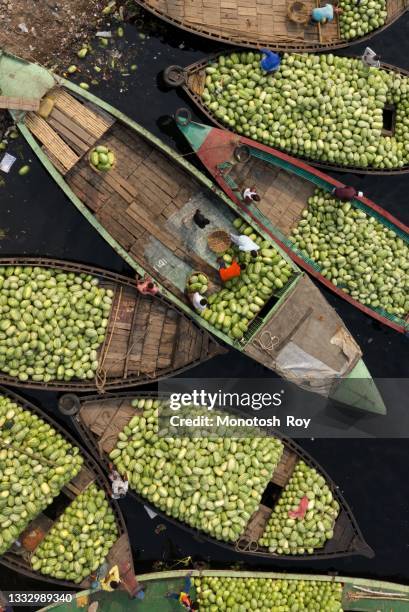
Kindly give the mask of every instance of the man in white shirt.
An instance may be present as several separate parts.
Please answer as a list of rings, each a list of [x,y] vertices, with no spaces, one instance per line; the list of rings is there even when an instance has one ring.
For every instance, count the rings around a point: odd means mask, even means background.
[[[201,312],[205,310],[207,307],[208,303],[207,299],[198,292],[196,292],[192,294],[189,294],[189,297],[192,303],[193,307],[197,310]]]
[[[242,192],[242,197],[244,201],[246,204],[250,204],[254,202],[260,202],[260,197],[256,190],[255,186],[251,188],[247,187]]]
[[[380,56],[375,53],[371,48],[367,47],[361,57],[361,59],[365,66],[371,67],[380,68]]]
[[[111,481],[112,494],[111,495],[112,499],[119,499],[126,496],[128,490],[129,484],[127,480],[122,478],[118,471],[113,469],[109,474],[109,478]]]
[[[252,256],[255,257],[257,256],[257,252],[260,248],[258,244],[253,241],[249,236],[244,235],[240,235],[230,234],[230,237],[233,243],[237,245],[240,251],[247,252],[251,252]]]

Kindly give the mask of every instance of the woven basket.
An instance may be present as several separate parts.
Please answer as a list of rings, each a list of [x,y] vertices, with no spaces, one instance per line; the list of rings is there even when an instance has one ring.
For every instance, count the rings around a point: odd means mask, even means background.
[[[114,151],[115,159],[109,171],[104,171],[100,170],[95,166],[93,164],[91,160],[91,158],[92,154],[95,149],[95,147],[93,147],[90,151],[88,155],[88,159],[90,167],[97,172],[101,174],[107,174],[116,167],[117,163],[117,158],[115,153]],[[111,148],[110,150],[113,152]]]
[[[299,0],[294,0],[289,3],[287,10],[287,15],[289,19],[295,23],[304,24],[308,22],[310,17],[310,12],[307,6],[303,1]]]
[[[210,250],[217,254],[223,253],[228,250],[231,244],[231,239],[229,235],[226,231],[222,230],[216,230],[208,235],[207,243]]]
[[[189,275],[187,284],[190,284],[190,280],[192,276],[196,276],[200,274],[206,277],[207,279],[207,283],[209,286],[209,280],[208,275],[201,271],[194,271]]]

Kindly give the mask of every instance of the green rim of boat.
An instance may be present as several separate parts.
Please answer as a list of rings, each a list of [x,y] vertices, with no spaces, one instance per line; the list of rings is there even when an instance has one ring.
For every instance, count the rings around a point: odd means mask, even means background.
[[[193,570],[192,577],[199,577],[252,578],[278,580],[318,581],[324,583],[341,583],[343,587],[342,605],[345,612],[407,612],[409,603],[409,586],[371,579],[305,574],[291,574],[272,572],[259,572],[224,570],[205,570],[201,571]],[[85,591],[78,594],[72,603],[55,604],[41,610],[69,611],[84,610],[83,602],[92,594],[92,600],[99,601],[98,612],[117,612],[124,610],[146,612],[169,612],[179,610],[181,605],[166,598],[166,594],[170,591],[180,591],[183,587],[183,580],[187,570],[175,570],[144,574],[137,576],[139,584],[144,588],[145,596],[143,600],[136,599],[130,600],[125,593],[117,592]],[[192,588],[192,597],[196,597],[196,592]]]

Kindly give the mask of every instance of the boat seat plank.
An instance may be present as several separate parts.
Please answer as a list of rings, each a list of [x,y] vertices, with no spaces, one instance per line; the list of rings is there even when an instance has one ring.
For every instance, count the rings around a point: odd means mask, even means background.
[[[89,148],[86,144],[71,132],[63,126],[62,126],[56,121],[49,117],[47,120],[47,122],[61,137],[68,145],[72,149],[80,156],[87,152]]]
[[[79,415],[80,420],[82,421],[85,427],[89,429],[97,436],[101,436],[104,430],[104,425],[101,418],[102,404],[97,401],[89,401],[83,403],[80,410]],[[104,407],[108,412],[118,408],[118,401],[113,399],[104,401]]]
[[[74,496],[78,495],[86,489],[95,479],[94,474],[85,466],[83,466],[79,473],[68,483],[66,484],[64,488],[71,492]]]
[[[32,99],[32,98],[15,97],[5,96],[0,95],[0,109],[16,110],[25,111],[38,111],[40,104],[40,100],[37,98]]]
[[[265,530],[267,524],[270,518],[272,513],[272,509],[262,504],[260,504],[257,510],[253,514],[250,518],[242,535],[243,540],[246,540],[250,542],[258,542],[262,536]]]
[[[42,146],[42,149],[47,156],[51,162],[55,167],[62,175],[66,174],[66,169],[46,146]]]
[[[114,123],[115,119],[106,115],[98,114],[80,102],[61,88],[59,88],[53,92],[53,97],[56,108],[64,112],[66,116],[71,119],[97,139],[101,137],[108,129]]]
[[[26,125],[32,133],[52,154],[65,169],[65,173],[72,168],[80,158],[74,152],[45,120],[35,113],[27,113],[25,121]]]
[[[111,410],[110,416],[111,418],[109,425],[107,425],[98,443],[98,446],[101,452],[109,454],[114,449],[117,443],[119,434],[136,414],[135,409],[131,406],[129,400],[127,403],[123,403],[114,414]]]
[[[285,447],[279,462],[275,470],[271,479],[271,482],[281,487],[285,487],[290,479],[295,467],[295,466],[298,461],[298,457],[292,450],[287,447]]]
[[[70,132],[83,142],[83,143],[89,147],[93,146],[97,139],[96,137],[91,134],[78,123],[78,122],[67,115],[61,110],[55,106],[49,116],[48,121],[52,120],[58,125],[60,129],[64,129]]]
[[[247,186],[255,186],[262,200],[256,206],[270,222],[282,232],[285,236],[289,235],[292,229],[300,220],[302,211],[306,208],[308,199],[314,192],[314,183],[306,181],[301,177],[289,173],[262,160],[251,158],[248,162],[236,164],[230,169],[229,176],[237,183],[240,192]]]

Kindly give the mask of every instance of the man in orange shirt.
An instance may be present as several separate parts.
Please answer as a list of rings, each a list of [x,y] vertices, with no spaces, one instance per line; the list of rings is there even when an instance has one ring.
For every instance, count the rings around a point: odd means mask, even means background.
[[[223,282],[227,282],[227,281],[240,276],[241,272],[246,269],[246,265],[243,263],[239,264],[237,261],[233,261],[229,266],[224,262],[223,258],[218,258],[219,268],[219,273],[220,277]]]

